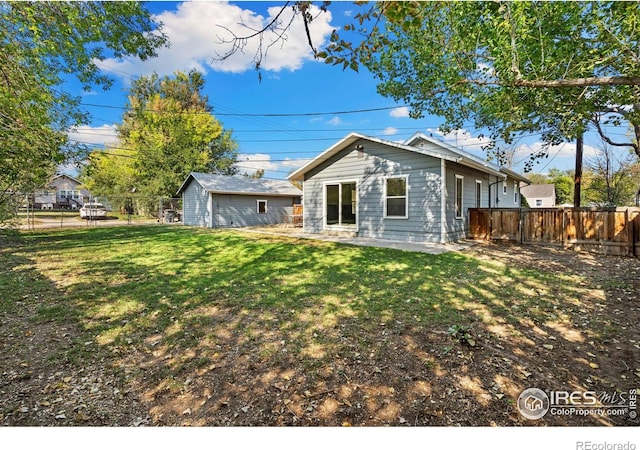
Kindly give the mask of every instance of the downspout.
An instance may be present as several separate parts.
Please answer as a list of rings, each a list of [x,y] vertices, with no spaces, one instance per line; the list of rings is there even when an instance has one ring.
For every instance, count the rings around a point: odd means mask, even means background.
[[[496,182],[489,184],[489,209],[493,208],[492,207],[492,199],[491,190],[492,186],[496,185],[502,181],[504,181],[498,179]]]
[[[446,164],[445,159],[441,159],[441,187],[440,185],[441,193],[441,229],[440,231],[441,235],[440,242],[444,244],[446,241],[446,233],[447,229],[446,224]]]

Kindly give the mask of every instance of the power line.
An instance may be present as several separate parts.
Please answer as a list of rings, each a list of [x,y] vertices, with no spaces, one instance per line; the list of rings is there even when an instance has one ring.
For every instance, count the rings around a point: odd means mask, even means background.
[[[255,113],[233,112],[218,112],[214,113],[207,111],[194,111],[172,112],[143,108],[144,111],[158,113],[193,114],[206,114],[220,116],[249,117],[299,117],[312,116],[335,115],[343,115],[383,111],[396,109],[407,105],[398,105],[394,106],[371,108],[337,111],[315,112],[291,113]],[[128,108],[120,106],[106,105],[82,102],[81,105],[91,107],[124,110],[128,110]]]

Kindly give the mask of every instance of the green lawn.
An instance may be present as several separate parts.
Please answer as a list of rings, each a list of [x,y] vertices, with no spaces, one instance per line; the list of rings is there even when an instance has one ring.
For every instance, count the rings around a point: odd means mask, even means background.
[[[76,324],[81,333],[73,347],[53,356],[62,363],[80,365],[99,354],[115,366],[124,367],[154,402],[160,402],[161,395],[183,396],[184,383],[213,372],[216,367],[227,367],[225,374],[207,382],[235,386],[252,379],[262,380],[262,389],[252,385],[236,394],[240,398],[270,394],[265,385],[299,379],[301,392],[331,392],[341,408],[314,423],[337,424],[356,420],[343,411],[356,403],[344,392],[337,394],[340,382],[353,382],[356,365],[372,369],[362,379],[415,371],[423,383],[454,370],[474,349],[460,330],[469,330],[474,341],[502,349],[503,354],[521,355],[539,347],[529,334],[532,327],[555,324],[573,328],[573,313],[585,307],[582,299],[592,287],[577,275],[516,268],[502,262],[485,261],[457,252],[434,255],[249,234],[171,226],[152,226],[40,231],[0,238],[0,313],[9,315],[27,301],[37,302],[33,323]],[[502,380],[494,373],[479,384],[491,396],[495,385],[502,394],[490,399],[494,409],[513,417],[513,394],[527,384],[513,375]],[[395,394],[403,388],[406,399],[396,402],[401,412],[417,380],[411,377],[379,383]],[[308,411],[303,394],[299,403],[292,394],[285,408],[300,421]],[[591,334],[590,339],[605,339],[616,331],[603,326]],[[378,411],[394,403],[370,406]],[[367,393],[362,404],[377,396]],[[232,401],[218,399],[223,406]]]

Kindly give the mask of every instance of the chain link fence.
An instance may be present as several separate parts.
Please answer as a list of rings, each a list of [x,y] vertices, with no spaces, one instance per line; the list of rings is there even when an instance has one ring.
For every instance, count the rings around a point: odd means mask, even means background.
[[[134,225],[166,223],[182,223],[182,199],[169,197],[150,197],[130,195],[114,196],[102,196],[78,198],[61,198],[54,193],[40,192],[23,194],[15,194],[21,201],[16,202],[17,208],[17,219],[16,226],[21,229],[33,229],[42,228],[123,225]]]

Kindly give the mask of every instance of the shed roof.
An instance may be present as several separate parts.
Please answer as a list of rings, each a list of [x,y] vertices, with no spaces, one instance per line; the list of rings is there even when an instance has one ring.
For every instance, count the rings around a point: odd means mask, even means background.
[[[551,198],[555,196],[555,184],[532,184],[532,185],[520,187],[521,194],[527,198],[537,199],[546,198]]]
[[[292,196],[301,196],[303,192],[288,181],[283,180],[263,179],[256,179],[243,176],[234,176],[191,172],[177,192],[179,196],[192,180],[200,184],[208,192],[220,194],[249,195]]]

